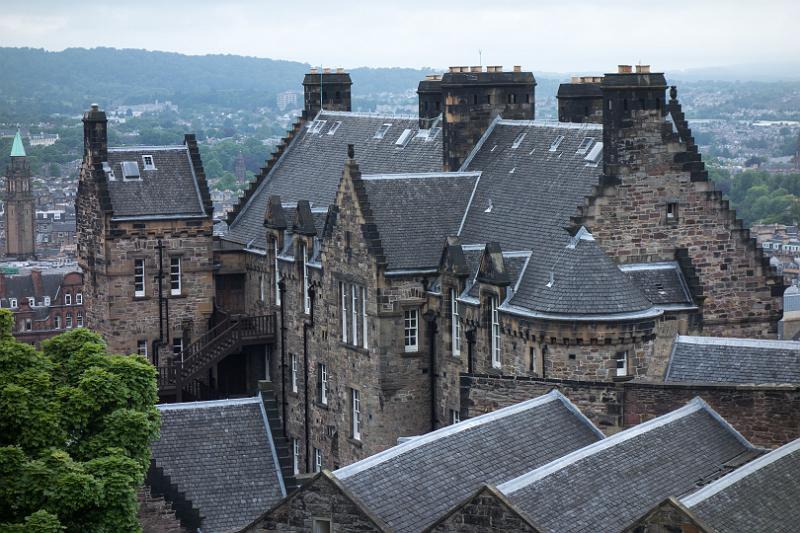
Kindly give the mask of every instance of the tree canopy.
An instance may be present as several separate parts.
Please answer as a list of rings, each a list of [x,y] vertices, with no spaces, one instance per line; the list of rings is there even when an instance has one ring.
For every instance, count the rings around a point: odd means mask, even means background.
[[[15,340],[10,333],[14,316],[7,310],[0,310],[0,532],[95,532],[138,531],[136,491],[143,481],[150,459],[149,443],[158,436],[159,420],[155,368],[140,356],[109,355],[103,339],[86,329],[78,328],[43,342],[41,351]]]

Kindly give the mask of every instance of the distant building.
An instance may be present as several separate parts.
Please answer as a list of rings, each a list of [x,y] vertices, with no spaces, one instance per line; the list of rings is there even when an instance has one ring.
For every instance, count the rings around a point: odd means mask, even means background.
[[[76,327],[83,327],[85,323],[83,303],[83,277],[82,272],[57,270],[45,271],[34,269],[22,274],[14,275],[0,274],[0,307],[11,310],[15,317],[14,337],[23,342],[37,344],[42,340]]]
[[[5,210],[6,214],[6,256],[21,259],[35,257],[34,197],[31,185],[31,174],[22,140],[18,131],[13,142],[11,153],[11,164],[7,167],[6,178]]]
[[[292,91],[288,91],[280,93],[276,96],[276,103],[279,110],[283,111],[287,109],[297,108],[300,96],[300,94],[296,92]]]
[[[52,134],[43,133],[39,134],[31,134],[29,137],[29,142],[31,146],[50,146],[56,143],[60,138],[58,134]]]

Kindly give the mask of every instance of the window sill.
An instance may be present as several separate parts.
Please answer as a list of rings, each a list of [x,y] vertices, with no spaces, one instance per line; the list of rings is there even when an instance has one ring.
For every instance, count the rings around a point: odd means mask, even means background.
[[[317,400],[315,400],[314,403],[318,408],[326,410],[330,410],[328,409],[330,408],[329,403],[324,404],[321,402]]]
[[[146,296],[135,296],[133,297],[133,301],[144,301],[151,300],[152,298],[148,296],[144,295]],[[65,306],[68,306],[68,305],[65,304]],[[70,305],[69,305],[70,308],[72,306]]]
[[[360,353],[363,355],[369,355],[369,350],[360,346],[353,345],[340,340],[338,344],[339,346],[354,352]]]
[[[613,382],[624,382],[631,381],[634,377],[633,375],[617,376],[616,374],[612,379]]]
[[[360,439],[356,439],[352,437],[348,437],[348,442],[352,445],[358,448],[362,448],[363,446],[363,441]]]
[[[183,293],[179,294],[170,294],[169,298],[172,299],[178,299],[187,298],[188,296],[187,294]]]
[[[421,357],[425,355],[425,352],[424,352],[418,350],[414,351],[405,351],[401,353],[401,356],[407,358],[417,358]]]

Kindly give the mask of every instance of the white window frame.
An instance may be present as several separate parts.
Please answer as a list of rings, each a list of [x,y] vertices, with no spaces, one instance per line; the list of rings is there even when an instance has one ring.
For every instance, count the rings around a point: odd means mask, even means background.
[[[18,304],[17,299],[15,298],[10,298],[9,301],[10,308],[17,308]]]
[[[315,472],[321,472],[323,464],[322,457],[322,453],[321,449],[314,447],[314,462]]]
[[[143,165],[143,170],[156,170],[154,159],[152,155],[142,155]]]
[[[278,264],[278,240],[273,238],[274,268],[274,279],[275,301],[275,306],[281,306],[280,282],[280,278]]]
[[[142,356],[147,357],[148,355],[148,341],[145,339],[141,339],[137,341],[137,353]]]
[[[65,329],[71,329],[73,326],[72,318],[72,314],[70,313],[66,313],[65,318]]]
[[[76,314],[76,327],[82,327],[84,326],[83,319],[83,313],[79,311]]]
[[[265,298],[264,276],[263,273],[259,275],[259,301],[263,303]]]
[[[498,300],[496,296],[492,296],[490,299],[490,315],[491,329],[490,331],[491,357],[492,368],[501,368],[501,340],[498,305]]]
[[[66,293],[64,296],[64,301],[65,305],[69,306],[72,305],[72,297],[70,293]]]
[[[404,352],[416,352],[419,348],[419,310],[416,308],[409,308],[404,310]]]
[[[309,286],[308,257],[307,247],[304,242],[302,245],[303,275],[303,292],[304,310],[305,314],[310,315],[311,311],[311,304]]]
[[[54,329],[59,330],[61,329],[61,315],[56,314],[54,317]]]
[[[459,357],[461,353],[461,324],[459,318],[457,296],[457,292],[455,289],[451,289],[451,332],[452,354],[455,357]]]
[[[460,423],[460,413],[458,410],[450,409],[450,425]]]
[[[615,364],[616,362],[615,375],[618,377],[625,377],[629,375],[628,370],[628,351],[622,351],[615,353]],[[620,367],[620,362],[622,364]]]
[[[320,393],[319,400],[321,404],[327,406],[328,404],[328,372],[327,367],[325,363],[318,363],[318,369],[319,391]]]
[[[75,297],[75,301],[76,305],[82,305],[83,303],[83,298],[82,293],[76,293]]]
[[[347,300],[348,302],[347,289],[347,284],[343,282],[339,282],[340,296],[341,329],[341,338],[342,342],[348,342],[348,327],[347,323],[348,317]]]
[[[359,344],[359,325],[358,320],[360,312],[359,305],[359,299],[360,287],[356,285],[352,285],[351,290],[351,302],[352,324],[352,336],[351,343],[356,346]]]
[[[134,297],[144,297],[146,293],[145,261],[144,259],[134,259]]]
[[[351,391],[351,432],[353,440],[361,440],[361,427],[360,420],[361,408],[360,391],[353,388]]]
[[[51,299],[49,296],[45,296],[44,299],[44,305],[46,306],[50,306],[51,304]]]
[[[362,287],[361,309],[362,313],[362,344],[364,349],[369,349],[368,338],[368,328],[367,305],[367,301],[368,293],[366,287]]]
[[[333,528],[332,522],[330,519],[318,518],[312,518],[312,533],[333,533]]]
[[[298,359],[296,354],[291,354],[291,380],[292,392],[297,394],[298,390]]]
[[[292,454],[293,474],[297,476],[300,472],[300,440],[296,438],[292,438]]]
[[[180,256],[170,256],[170,270],[169,274],[170,278],[170,294],[174,296],[178,296],[182,294],[182,261]]]
[[[180,335],[176,337],[173,337],[172,344],[172,349],[173,357],[180,355],[181,357],[181,362],[183,362],[183,339]]]
[[[27,299],[29,307],[34,307],[36,304],[35,298],[33,297],[28,297]]]

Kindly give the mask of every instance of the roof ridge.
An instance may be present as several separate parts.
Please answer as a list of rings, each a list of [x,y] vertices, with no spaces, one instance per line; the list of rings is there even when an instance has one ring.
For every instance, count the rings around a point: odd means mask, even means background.
[[[731,337],[699,336],[683,335],[678,335],[675,342],[683,342],[689,344],[694,344],[723,346],[765,348],[789,348],[800,349],[800,341],[765,339],[755,339]]]
[[[553,390],[541,396],[459,422],[422,435],[406,442],[402,443],[333,472],[338,479],[345,479],[360,472],[424,445],[496,420],[509,416],[561,399],[564,395],[554,388]]]
[[[162,404],[157,404],[156,406],[160,411],[175,410],[197,409],[239,405],[247,405],[260,403],[259,396],[254,397],[218,400]]]
[[[178,145],[130,145],[114,147],[109,147],[107,151],[112,152],[138,151],[145,150],[160,150],[164,151],[169,150],[188,150],[188,146],[184,144]]]
[[[701,410],[713,411],[702,399],[696,397],[681,408],[628,429],[574,451],[568,454],[497,486],[499,490],[508,495],[529,485],[581,460],[625,442]]]
[[[481,171],[456,171],[452,172],[446,171],[440,172],[401,173],[393,174],[382,173],[374,174],[362,174],[361,179],[367,181],[410,179],[439,178],[437,177],[473,178],[481,176]]]
[[[707,499],[765,467],[795,452],[800,451],[800,437],[742,466],[729,474],[722,477],[678,501],[684,505],[690,508]]]
[[[360,118],[376,118],[402,120],[419,120],[419,115],[411,114],[389,114],[373,112],[336,111],[332,110],[321,110],[317,115],[314,120],[318,119],[323,116],[340,116]]]
[[[498,122],[500,125],[538,127],[547,128],[571,129],[597,131],[602,131],[604,125],[592,123],[583,123],[561,122],[555,119],[536,119],[532,120],[518,119],[502,119]]]

